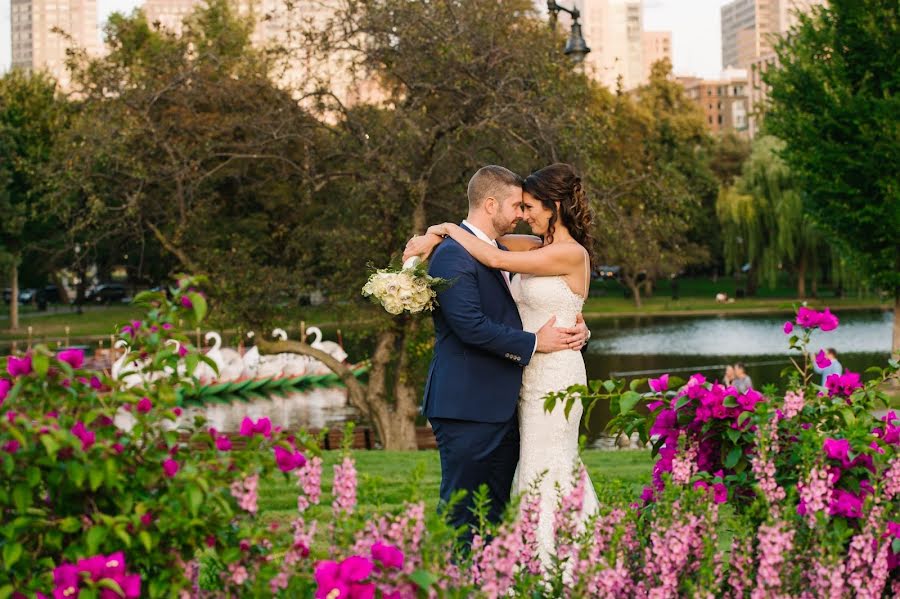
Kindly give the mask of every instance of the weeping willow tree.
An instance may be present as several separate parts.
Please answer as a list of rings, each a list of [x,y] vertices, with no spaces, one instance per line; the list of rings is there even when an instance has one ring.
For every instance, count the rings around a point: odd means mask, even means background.
[[[802,194],[790,170],[778,155],[785,143],[774,137],[766,136],[757,139],[740,175],[732,186],[721,188],[717,202],[717,215],[722,227],[726,268],[733,272],[749,262],[750,268],[748,288],[751,293],[760,279],[771,287],[775,286],[778,273],[783,270],[791,270],[796,278],[798,298],[805,298],[807,294],[806,281],[811,278],[813,296],[817,291],[817,283],[822,273],[829,268],[832,279],[844,279],[840,260],[833,259],[831,247],[808,213],[804,212]]]

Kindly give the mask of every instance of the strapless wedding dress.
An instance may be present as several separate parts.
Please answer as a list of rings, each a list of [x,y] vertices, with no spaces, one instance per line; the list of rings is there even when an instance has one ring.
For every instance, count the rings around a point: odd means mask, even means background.
[[[513,494],[521,494],[530,490],[534,482],[541,478],[537,491],[542,499],[538,535],[541,561],[545,566],[549,564],[549,556],[555,554],[554,517],[560,497],[573,489],[573,472],[582,465],[578,450],[579,426],[583,412],[582,403],[576,401],[566,419],[563,403],[558,403],[552,412],[544,412],[544,397],[550,392],[564,390],[572,384],[587,384],[584,360],[580,351],[564,350],[551,353],[536,353],[524,370],[519,403],[520,455],[516,475],[513,482]],[[574,327],[577,314],[582,310],[584,299],[570,289],[562,276],[519,275],[512,279],[511,290],[518,307],[524,330],[535,333],[552,316],[556,316],[556,327]],[[586,482],[583,508],[580,513],[571,515],[582,523],[598,510],[599,502],[589,478]]]

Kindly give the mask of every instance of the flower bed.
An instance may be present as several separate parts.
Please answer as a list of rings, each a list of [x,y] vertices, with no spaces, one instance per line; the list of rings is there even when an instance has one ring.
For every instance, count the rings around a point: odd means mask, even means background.
[[[0,597],[251,597],[586,596],[619,597],[731,596],[736,597],[892,596],[900,592],[898,579],[900,476],[900,424],[891,413],[880,423],[870,415],[879,398],[876,386],[848,373],[817,389],[804,362],[788,377],[785,392],[743,393],[693,377],[683,384],[672,377],[629,383],[608,381],[570,390],[547,401],[612,401],[614,430],[653,440],[658,458],[652,486],[632,502],[609,500],[585,527],[573,527],[571,514],[580,510],[583,484],[561,499],[555,523],[558,556],[545,572],[535,554],[536,498],[526,495],[499,527],[483,526],[470,553],[456,551],[456,533],[418,502],[394,512],[362,515],[357,508],[357,470],[350,451],[331,473],[324,472],[316,440],[301,432],[279,431],[266,419],[244,420],[240,434],[246,449],[236,452],[229,437],[209,428],[202,419],[175,430],[178,390],[196,385],[189,375],[204,358],[170,324],[183,317],[204,318],[207,302],[187,278],[171,294],[144,294],[140,299],[149,313],[120,332],[143,383],[128,390],[102,373],[85,370],[83,356],[77,349],[54,353],[43,347],[7,359],[0,383],[0,560]],[[297,483],[297,513],[290,522],[268,524],[259,512],[260,480],[276,475]],[[804,332],[790,338],[791,347],[804,348],[811,328],[838,325],[831,313],[800,313],[796,323]],[[113,425],[119,410],[130,410],[137,424],[127,433]],[[325,517],[321,505],[323,476],[332,482],[332,503]],[[895,362],[876,379],[897,375]],[[484,501],[476,497],[476,508],[486,513]]]

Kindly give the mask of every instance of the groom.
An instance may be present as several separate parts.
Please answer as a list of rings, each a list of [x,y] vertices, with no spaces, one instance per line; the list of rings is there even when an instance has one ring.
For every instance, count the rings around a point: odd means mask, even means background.
[[[498,522],[510,498],[511,485],[519,455],[519,436],[517,406],[523,371],[535,352],[552,352],[581,346],[588,335],[583,321],[573,328],[555,328],[553,317],[536,333],[523,331],[517,307],[510,292],[509,273],[488,268],[475,260],[459,243],[447,237],[437,248],[430,260],[429,275],[455,281],[448,289],[438,294],[438,306],[433,314],[436,342],[424,394],[423,414],[429,419],[436,438],[441,461],[442,476],[440,495],[443,504],[456,492],[465,489],[466,497],[455,506],[448,520],[456,527],[465,526],[464,540],[469,544],[476,519],[471,510],[473,493],[482,485],[486,485],[490,502],[488,520]],[[499,246],[495,238],[512,231],[521,218],[522,180],[518,175],[501,166],[485,166],[470,179],[467,190],[469,211],[461,226],[486,243]]]

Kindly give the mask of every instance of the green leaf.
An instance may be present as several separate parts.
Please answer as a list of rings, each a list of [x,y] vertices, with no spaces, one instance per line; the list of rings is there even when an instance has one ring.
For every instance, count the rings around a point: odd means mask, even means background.
[[[734,444],[738,444],[741,435],[740,431],[733,429],[726,429],[726,435]]]
[[[428,590],[437,582],[438,578],[429,572],[420,569],[415,571],[410,575],[410,579],[422,590]]]
[[[22,545],[18,543],[12,543],[4,546],[3,549],[3,561],[6,568],[11,569],[14,564],[18,562],[22,555],[23,551]]]
[[[738,426],[743,425],[743,423],[749,419],[751,415],[751,412],[742,412],[742,413],[738,415],[737,422]]]
[[[121,587],[115,580],[108,578],[104,578],[98,581],[96,586],[99,588],[108,589],[118,594],[118,596],[123,597],[125,596],[124,590]]]
[[[67,464],[67,470],[70,478],[75,486],[82,489],[85,480],[86,472],[83,464],[76,461],[72,461]]]
[[[20,483],[13,488],[13,502],[18,512],[23,514],[32,504],[33,497],[32,494],[31,487],[24,483]]]
[[[893,554],[897,554],[900,553],[900,538],[894,538],[892,541],[892,545],[891,545]]]
[[[738,403],[735,397],[731,395],[727,395],[723,401],[723,407],[729,408],[738,407]]]
[[[92,491],[96,491],[100,487],[103,482],[105,474],[104,470],[99,468],[94,467],[89,472],[89,486]]]
[[[49,357],[41,353],[35,353],[32,357],[32,366],[35,372],[42,378],[46,376],[49,368]]]
[[[856,422],[856,418],[851,409],[849,408],[844,408],[840,410],[842,416],[844,420],[848,426],[852,426]]]
[[[45,448],[48,455],[54,463],[56,461],[56,457],[59,450],[59,445],[57,441],[49,434],[44,434],[39,437],[41,442]]]
[[[203,501],[203,493],[201,489],[195,485],[192,484],[187,487],[188,503],[192,515],[196,516]]]
[[[737,464],[743,454],[741,447],[734,447],[727,455],[723,465],[727,468],[734,468]]]
[[[27,469],[26,474],[26,479],[30,487],[35,487],[39,485],[41,481],[41,472],[39,468],[32,466]]]
[[[0,599],[7,599],[11,596],[14,591],[14,587],[8,584],[0,587]]]
[[[131,537],[126,530],[122,527],[117,527],[113,529],[114,534],[124,543],[126,547],[130,548],[132,543]]]
[[[72,533],[77,531],[81,529],[81,524],[79,520],[73,516],[70,516],[65,518],[59,523],[59,527],[62,532],[68,533]]]
[[[633,409],[641,399],[641,394],[634,391],[627,391],[621,395],[619,407],[621,415],[632,411]]]
[[[676,403],[675,408],[676,411],[688,404],[690,402],[690,398],[689,397],[685,395],[678,399]]]
[[[614,382],[610,380],[607,380],[602,383],[603,387],[608,393],[612,393],[615,389],[616,387]]]
[[[195,321],[199,324],[204,318],[207,312],[207,303],[205,298],[200,294],[196,292],[190,292],[186,294],[190,300],[193,306],[193,312]]]
[[[143,530],[138,533],[138,539],[148,553],[151,552],[153,544],[152,537],[146,530]]]
[[[86,539],[86,548],[88,556],[98,553],[101,543],[105,540],[109,533],[109,529],[101,525],[95,525],[87,532]]]

